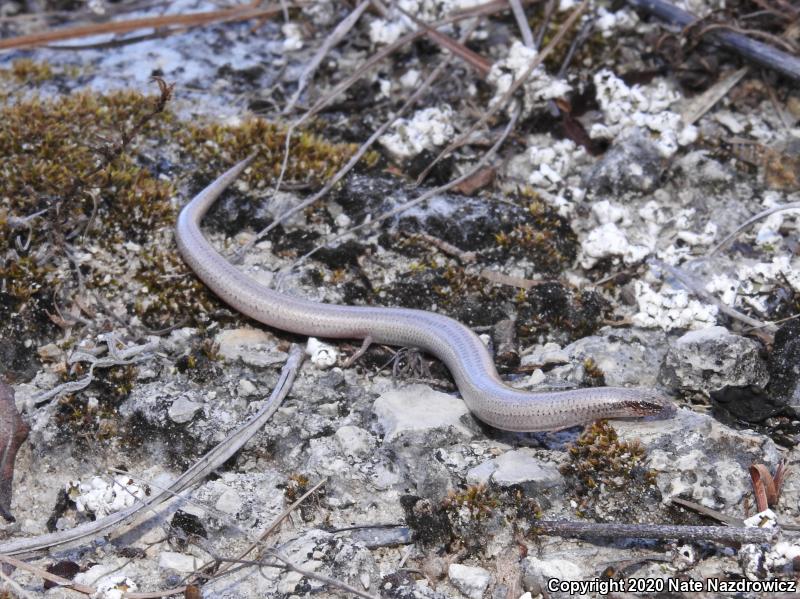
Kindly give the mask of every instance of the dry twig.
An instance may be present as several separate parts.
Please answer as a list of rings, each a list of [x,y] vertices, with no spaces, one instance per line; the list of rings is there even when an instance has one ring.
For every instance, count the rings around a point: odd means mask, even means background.
[[[538,533],[573,538],[643,538],[664,540],[671,539],[680,539],[688,541],[712,541],[726,544],[773,543],[780,535],[780,529],[766,529],[750,527],[699,526],[677,525],[599,523],[580,521],[539,521],[534,525]]]
[[[305,89],[316,70],[324,58],[330,51],[335,46],[346,36],[358,21],[365,10],[370,4],[370,0],[362,0],[334,29],[327,37],[308,64],[307,64],[298,80],[297,89],[281,113],[288,114],[293,111],[302,93]]]
[[[524,9],[520,0],[509,0],[509,4],[511,8],[518,26],[523,43],[526,47],[533,48],[535,47],[534,39]]]
[[[222,442],[207,453],[175,480],[168,490],[156,492],[141,503],[93,522],[89,522],[64,531],[42,535],[33,538],[13,540],[0,544],[0,554],[12,555],[32,553],[96,536],[111,529],[143,509],[157,506],[173,495],[182,492],[204,478],[209,473],[221,466],[241,448],[269,419],[278,408],[290,389],[304,354],[302,348],[294,346],[269,399],[257,414],[233,431]]]
[[[709,33],[710,38],[725,48],[734,51],[744,58],[762,66],[779,72],[796,81],[800,81],[800,58],[777,49],[767,44],[752,39],[738,32],[716,30]],[[660,19],[683,28],[689,27],[697,22],[697,17],[675,6],[664,0],[627,0],[630,5],[653,15]]]
[[[228,9],[189,14],[180,14],[149,17],[104,23],[92,24],[52,30],[0,40],[0,50],[35,47],[53,42],[107,33],[124,33],[146,28],[157,28],[175,26],[195,26],[223,22],[269,17],[280,12],[280,7],[273,5],[263,8],[256,8],[249,4],[232,7]]]
[[[740,233],[755,223],[777,212],[793,210],[800,210],[800,202],[792,202],[792,203],[776,206],[758,213],[743,223],[711,249],[708,252],[706,256],[711,257],[726,245]]]

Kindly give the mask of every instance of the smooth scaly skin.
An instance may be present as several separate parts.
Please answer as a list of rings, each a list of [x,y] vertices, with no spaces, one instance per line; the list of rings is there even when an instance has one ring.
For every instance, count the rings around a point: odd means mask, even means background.
[[[513,431],[557,430],[603,418],[621,418],[650,416],[669,417],[676,411],[670,400],[654,389],[601,387],[553,392],[525,392],[506,386],[499,377],[486,347],[470,329],[451,318],[425,311],[399,308],[346,306],[313,302],[277,292],[256,282],[239,271],[210,245],[199,228],[202,218],[221,192],[252,162],[252,156],[235,165],[197,195],[180,213],[177,225],[178,246],[185,260],[201,280],[231,307],[261,323],[297,334],[327,338],[370,338],[377,343],[421,348],[434,355],[447,365],[468,407],[476,417],[497,428]]]

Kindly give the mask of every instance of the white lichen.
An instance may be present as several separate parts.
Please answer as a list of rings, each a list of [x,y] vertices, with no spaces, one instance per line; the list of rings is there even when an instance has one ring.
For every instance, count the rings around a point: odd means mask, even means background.
[[[601,33],[604,38],[608,38],[622,31],[628,31],[634,29],[639,21],[636,13],[629,9],[624,7],[613,11],[608,11],[605,7],[601,6],[597,10],[597,16],[595,20],[595,26]]]
[[[641,243],[633,243],[629,241],[625,233],[614,222],[609,222],[593,229],[581,244],[581,266],[586,269],[592,268],[599,261],[606,258],[614,258],[621,259],[624,264],[633,264],[646,258],[653,251],[655,239],[651,238],[651,245],[646,244],[644,238]]]
[[[281,30],[284,36],[283,45],[284,51],[295,51],[303,48],[304,43],[302,29],[297,23],[287,23],[281,26]]]
[[[411,158],[426,150],[431,151],[451,140],[455,131],[452,124],[453,112],[451,106],[443,105],[438,107],[431,107],[416,112],[411,119],[400,119],[394,124],[392,131],[380,137],[379,141],[395,158],[401,160]]]
[[[679,99],[679,95],[668,87],[663,81],[646,86],[637,85],[629,86],[607,69],[602,69],[593,77],[597,92],[597,98],[604,115],[604,123],[593,124],[589,132],[592,138],[613,141],[618,135],[635,127],[649,130],[653,135],[655,145],[663,157],[671,157],[680,146],[689,144],[697,139],[697,130],[693,125],[684,126],[680,115],[669,110],[670,105]]]
[[[118,475],[110,482],[100,477],[93,477],[89,482],[73,481],[67,484],[67,491],[70,498],[74,501],[79,512],[89,512],[100,518],[133,506],[137,500],[143,500],[146,495],[145,489],[133,481],[128,475]]]
[[[666,331],[677,329],[700,329],[712,326],[716,323],[717,308],[703,303],[691,297],[688,291],[664,286],[658,291],[643,281],[635,281],[634,290],[639,312],[633,316],[632,320],[635,325],[647,328],[659,328]]]
[[[425,22],[432,22],[440,19],[454,12],[464,10],[482,4],[485,0],[395,0],[389,7],[389,12],[387,18],[378,18],[370,22],[369,31],[370,40],[374,44],[382,45],[393,43],[403,35],[418,28],[413,20],[406,16],[403,11]]]
[[[536,49],[527,47],[521,42],[517,40],[512,45],[506,58],[496,61],[493,65],[487,78],[487,82],[495,88],[495,95],[490,101],[490,106],[497,104],[517,79],[523,76],[533,63],[538,54]],[[524,94],[523,99],[523,116],[529,115],[535,110],[544,106],[547,100],[564,97],[572,91],[572,87],[564,80],[553,77],[546,72],[542,65],[538,65],[530,74],[523,85]]]

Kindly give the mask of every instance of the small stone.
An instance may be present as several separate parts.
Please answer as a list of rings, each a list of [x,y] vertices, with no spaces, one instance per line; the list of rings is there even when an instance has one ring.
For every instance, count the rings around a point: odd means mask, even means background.
[[[322,370],[332,367],[336,364],[338,357],[338,351],[334,346],[320,341],[313,337],[309,337],[306,348],[306,354],[310,356],[310,362],[318,368]]]
[[[43,346],[40,346],[37,351],[39,356],[43,361],[48,362],[53,362],[59,360],[63,356],[63,352],[55,343],[50,343]]]
[[[561,558],[541,559],[534,557],[529,557],[522,563],[523,573],[522,581],[524,589],[534,595],[539,595],[545,590],[547,580],[554,578],[561,580],[584,580],[587,574],[579,564],[581,560],[559,559]]]
[[[538,346],[529,354],[522,356],[521,365],[533,365],[542,366],[554,364],[564,364],[569,363],[569,355],[558,344],[550,342],[542,346]]]
[[[346,425],[338,429],[335,434],[335,438],[342,452],[346,456],[356,458],[361,458],[366,456],[371,452],[374,443],[372,437],[369,432],[359,427]]]
[[[493,474],[497,468],[496,460],[487,460],[469,470],[466,475],[467,483],[472,485],[477,484],[488,484]]]
[[[385,434],[385,441],[389,442],[408,432],[423,432],[435,429],[451,429],[471,439],[474,435],[461,420],[470,412],[461,399],[436,391],[426,385],[416,384],[397,390],[386,392],[376,399],[373,405],[373,409],[378,419],[378,424]]]
[[[450,564],[448,571],[448,577],[451,583],[465,595],[471,599],[481,599],[490,581],[490,573],[485,569],[480,567],[468,566],[461,564]]]
[[[182,573],[190,573],[194,571],[203,564],[199,559],[193,556],[176,552],[166,551],[162,551],[159,555],[159,567],[163,569],[167,569]]]
[[[563,478],[556,466],[536,458],[529,449],[525,448],[506,452],[494,460],[496,469],[492,475],[492,481],[501,487],[520,486],[527,492],[537,492],[550,488],[561,486],[564,482]]]
[[[711,393],[729,387],[753,386],[763,388],[768,381],[767,367],[760,355],[762,347],[757,341],[736,335],[721,326],[714,326],[703,329],[689,332],[678,339],[667,353],[660,375],[662,382],[671,388]]]
[[[284,363],[287,357],[286,353],[276,349],[276,339],[265,331],[247,328],[240,328],[220,332],[215,338],[219,348],[219,355],[230,361],[240,359],[246,364],[253,366],[262,367]]]
[[[168,410],[168,415],[172,421],[179,424],[190,422],[196,413],[203,408],[203,404],[192,401],[184,397],[180,397],[174,401]]]
[[[240,510],[243,504],[243,502],[237,491],[231,488],[227,488],[219,497],[215,505],[216,509],[221,512],[232,515],[236,515]]]
[[[258,391],[255,385],[250,381],[246,379],[240,379],[238,386],[238,392],[239,396],[244,397],[249,397],[255,395],[257,395]]]

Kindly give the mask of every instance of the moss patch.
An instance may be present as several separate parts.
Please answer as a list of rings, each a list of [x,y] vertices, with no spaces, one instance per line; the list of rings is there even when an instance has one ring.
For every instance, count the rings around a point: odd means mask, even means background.
[[[146,95],[131,90],[102,94],[85,91],[48,99],[26,92],[0,107],[0,261],[0,373],[12,379],[29,378],[40,367],[35,348],[56,341],[62,349],[69,349],[76,341],[100,332],[125,326],[134,336],[185,324],[203,327],[210,313],[222,307],[180,259],[172,231],[181,200],[169,165],[179,153],[182,169],[202,179],[192,189],[196,189],[254,150],[261,154],[242,180],[252,188],[272,186],[280,169],[286,131],[257,117],[236,125],[182,121],[165,108],[171,89],[159,80],[162,94]],[[98,377],[90,389],[100,401],[98,409],[87,410],[82,395],[64,398],[59,417],[64,424],[86,431],[95,439],[106,436],[102,423],[117,419],[115,407],[130,392],[135,380],[135,369],[112,369]],[[316,188],[351,157],[357,146],[331,143],[307,131],[297,131],[285,180]],[[44,65],[14,63],[0,77],[43,80],[51,74]],[[187,358],[187,366],[200,355],[209,362],[214,358],[198,350]],[[76,379],[83,375],[78,368],[67,378]]]
[[[637,441],[629,442],[620,439],[614,429],[605,421],[598,421],[587,428],[569,450],[570,462],[560,469],[571,485],[574,498],[578,503],[578,514],[585,517],[590,516],[601,520],[618,517],[635,520],[635,507],[648,497],[658,504],[660,497],[655,485],[655,473],[642,465],[646,456],[644,448]]]

